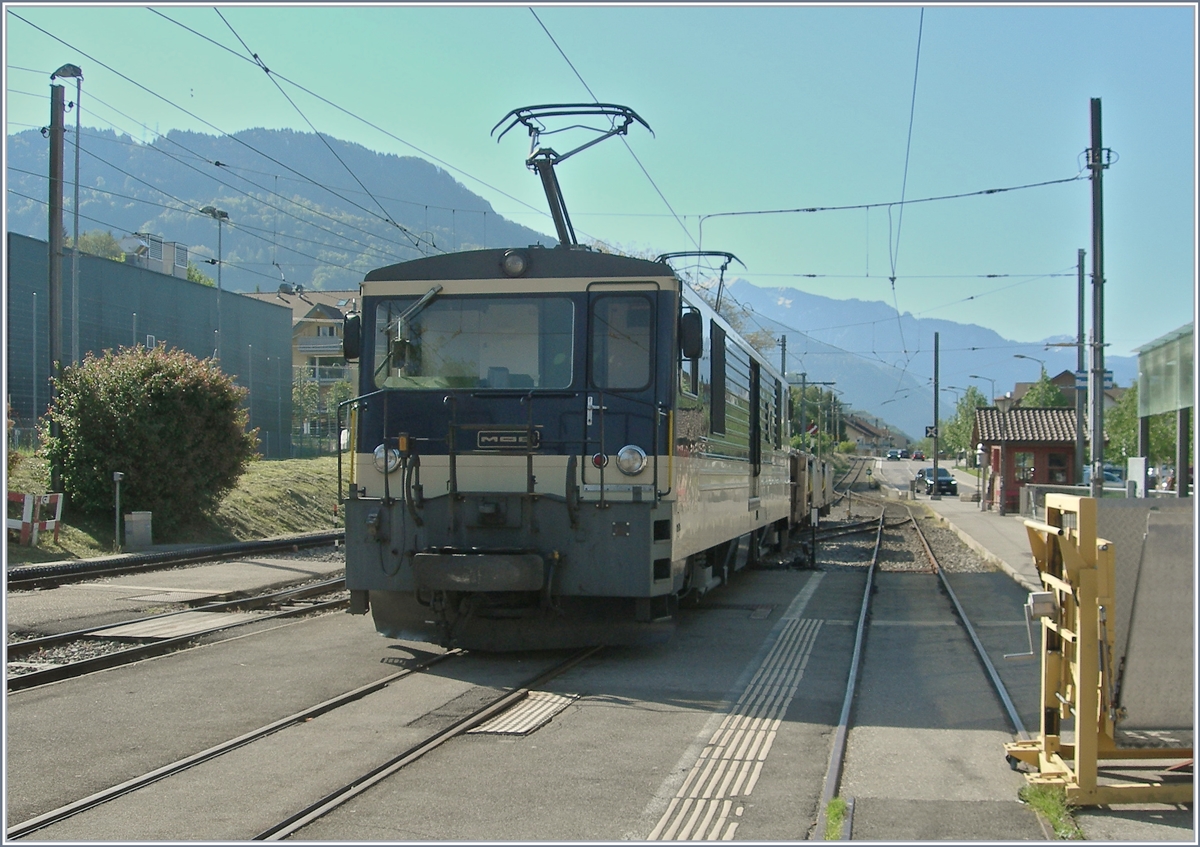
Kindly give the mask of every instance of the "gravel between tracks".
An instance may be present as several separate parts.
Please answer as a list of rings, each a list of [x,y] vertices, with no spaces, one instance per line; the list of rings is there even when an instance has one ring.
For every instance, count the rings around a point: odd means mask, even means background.
[[[877,518],[882,505],[886,510],[886,521],[889,527],[885,532],[881,552],[880,570],[892,572],[930,572],[928,560],[913,529],[907,525],[889,528],[903,520],[907,523],[909,506],[870,500],[856,494],[849,513],[844,502],[834,507],[829,517],[822,520],[821,529],[826,530],[870,518]],[[933,514],[917,506],[916,513],[922,530],[941,567],[948,573],[974,573],[995,572],[997,568],[984,560],[966,545]],[[826,540],[817,539],[817,565],[820,570],[832,571],[847,568],[861,568],[869,566],[876,536],[873,530]]]

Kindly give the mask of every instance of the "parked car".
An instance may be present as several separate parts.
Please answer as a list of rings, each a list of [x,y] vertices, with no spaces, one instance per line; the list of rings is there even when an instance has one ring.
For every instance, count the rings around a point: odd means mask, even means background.
[[[900,458],[900,450],[893,449],[888,451],[886,455],[886,459],[890,461],[898,461]]]
[[[920,450],[915,450],[912,454],[912,460],[922,461],[926,459],[924,452]]]
[[[1119,471],[1113,468],[1105,467],[1103,473],[1105,485],[1121,486],[1125,483]],[[1085,466],[1083,470],[1083,485],[1090,485],[1091,481],[1091,466]]]
[[[949,470],[943,467],[939,467],[937,475],[937,492],[943,494],[958,494],[957,480],[952,475]],[[922,475],[925,486],[926,493],[930,494],[934,493],[933,468],[925,468]]]

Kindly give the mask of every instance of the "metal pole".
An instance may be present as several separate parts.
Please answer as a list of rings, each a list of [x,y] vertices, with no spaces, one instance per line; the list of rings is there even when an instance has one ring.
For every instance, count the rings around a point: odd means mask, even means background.
[[[253,384],[252,361],[253,353],[252,348],[253,344],[248,344],[248,380],[249,384],[248,399],[248,425],[253,430]]]
[[[32,393],[33,397],[32,414],[34,437],[36,446],[37,421],[39,417],[37,399],[38,392],[37,375],[37,329],[38,325],[37,302],[37,293],[33,292],[33,299],[32,346]]]
[[[82,76],[76,76],[77,94],[75,105],[76,117],[74,163],[73,239],[72,272],[71,346],[72,364],[78,364],[80,360],[79,345],[79,306],[78,276],[79,262],[79,190],[80,168],[80,105]]]
[[[58,377],[62,359],[61,329],[62,325],[62,267],[63,233],[62,208],[64,126],[63,122],[65,103],[63,85],[51,85],[52,92],[49,160],[50,168],[49,207],[49,326],[51,377]],[[51,492],[62,492],[61,477],[61,460],[56,458],[51,466]],[[59,434],[59,425],[51,419],[51,436],[57,438]],[[51,403],[54,398],[56,391],[51,381]]]
[[[137,313],[133,311],[132,316],[132,345],[136,347],[137,343]]]
[[[1081,247],[1078,251],[1078,302],[1077,325],[1077,361],[1076,374],[1084,374],[1086,368],[1085,305],[1085,280],[1084,263],[1085,251]],[[1085,422],[1085,392],[1076,385],[1075,393],[1076,433],[1075,458],[1075,484],[1082,485],[1085,456],[1086,429]]]
[[[806,404],[805,396],[806,394],[806,372],[801,372],[801,379],[800,419],[801,433],[801,443],[803,448],[807,448]]]
[[[1102,173],[1104,168],[1101,126],[1101,99],[1091,98],[1091,130],[1092,144],[1088,157],[1092,180],[1093,252],[1092,256],[1093,276],[1093,313],[1091,369],[1089,383],[1089,393],[1091,400],[1091,497],[1098,498],[1103,496],[1104,433],[1103,426],[1104,373],[1103,264],[1103,218]]]
[[[282,400],[284,383],[283,382],[283,360],[281,356],[279,360],[279,377],[277,395],[277,425],[279,436],[277,451],[279,455],[277,457],[283,459],[282,452],[283,437],[282,420]]]
[[[933,419],[934,423],[933,438],[933,459],[932,463],[933,471],[933,491],[930,496],[930,500],[940,500],[941,496],[938,489],[939,471],[939,446],[938,429],[940,424],[939,417],[939,332],[934,332],[933,363]]]
[[[218,225],[218,256],[217,271],[218,275],[217,314],[217,358],[219,362],[223,359],[220,354],[222,341],[221,325],[221,303],[222,285],[221,276],[223,260],[222,259],[223,254],[222,249],[222,226],[221,219],[218,215],[217,219]]]

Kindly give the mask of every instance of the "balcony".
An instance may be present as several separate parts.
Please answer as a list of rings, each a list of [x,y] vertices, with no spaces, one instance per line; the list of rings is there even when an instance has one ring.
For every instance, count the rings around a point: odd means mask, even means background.
[[[294,368],[296,377],[305,380],[314,380],[322,385],[344,380],[353,380],[351,370],[348,366],[314,366],[310,365]]]
[[[296,348],[299,353],[307,355],[342,355],[342,338],[335,336],[303,336],[296,339]]]

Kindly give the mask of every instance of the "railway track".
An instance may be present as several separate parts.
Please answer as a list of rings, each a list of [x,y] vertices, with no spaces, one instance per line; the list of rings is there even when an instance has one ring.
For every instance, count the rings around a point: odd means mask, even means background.
[[[269,552],[333,545],[344,541],[344,530],[337,530],[281,536],[274,538],[214,545],[200,545],[181,550],[126,554],[80,560],[53,562],[35,565],[20,565],[8,569],[5,576],[8,590],[44,588],[105,576],[151,571]]]
[[[857,700],[874,601],[882,589],[879,578],[882,571],[907,571],[906,578],[933,579],[937,585],[930,585],[929,590],[945,597],[942,612],[946,619],[953,619],[968,639],[990,687],[999,701],[1013,734],[1019,738],[1028,739],[1028,732],[1006,687],[924,533],[912,509],[903,504],[883,503],[877,518],[873,519],[875,539],[856,623],[854,644],[840,716],[834,734],[828,767],[824,779],[816,826],[811,837],[817,839],[851,837],[854,815],[854,797],[841,796],[845,803],[840,835],[827,832],[829,809],[835,798],[840,796],[851,728]],[[896,545],[887,533],[898,531],[909,534],[909,543],[919,549],[921,558],[908,561],[890,562],[887,547]],[[849,532],[862,532],[860,526]]]
[[[20,839],[233,752],[247,747],[281,731],[350,705],[406,678],[412,678],[440,663],[465,657],[465,651],[450,650],[409,667],[176,761],[9,827],[6,834],[9,839]],[[562,661],[489,698],[468,714],[427,734],[422,740],[317,800],[302,807],[282,820],[255,835],[253,840],[282,840],[459,735],[480,725],[522,701],[534,690],[597,653],[601,648],[589,648],[574,653]]]
[[[271,620],[328,611],[346,606],[350,600],[344,589],[344,576],[239,599],[194,605],[188,609],[166,612],[69,632],[10,642],[7,646],[7,690],[11,692],[56,682],[175,651],[191,644],[204,635]],[[86,645],[86,657],[62,662],[59,657],[74,645]],[[327,598],[333,592],[340,596]]]

